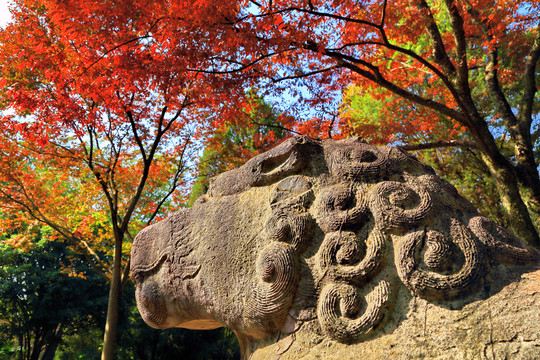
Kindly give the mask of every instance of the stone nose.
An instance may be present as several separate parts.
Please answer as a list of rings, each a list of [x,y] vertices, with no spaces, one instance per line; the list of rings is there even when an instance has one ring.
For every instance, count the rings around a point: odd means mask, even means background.
[[[136,299],[140,313],[147,324],[155,328],[162,328],[167,317],[167,310],[165,301],[160,291],[157,283],[153,281],[146,281],[136,292]]]

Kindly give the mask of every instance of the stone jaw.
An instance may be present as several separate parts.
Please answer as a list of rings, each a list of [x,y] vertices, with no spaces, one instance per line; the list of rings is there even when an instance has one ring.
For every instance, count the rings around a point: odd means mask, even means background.
[[[252,159],[241,168],[219,175],[211,184],[208,194],[202,196],[191,209],[182,211],[142,231],[135,239],[132,252],[132,276],[137,287],[138,306],[145,320],[157,327],[178,326],[198,329],[228,326],[238,335],[244,357],[272,354],[296,359],[303,351],[297,347],[311,341],[336,343],[344,349],[364,346],[387,333],[399,333],[400,323],[407,324],[407,316],[401,309],[408,299],[421,299],[428,304],[447,304],[459,308],[467,307],[481,293],[488,303],[493,293],[486,293],[486,287],[500,290],[502,285],[491,286],[489,276],[502,268],[523,273],[527,265],[538,266],[538,252],[527,248],[513,235],[492,221],[483,217],[449,184],[435,175],[432,169],[397,148],[372,146],[355,139],[317,142],[305,137],[296,137],[267,152]]]

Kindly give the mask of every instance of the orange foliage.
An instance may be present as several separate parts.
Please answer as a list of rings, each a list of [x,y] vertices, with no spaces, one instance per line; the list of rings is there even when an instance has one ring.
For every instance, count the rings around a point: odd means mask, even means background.
[[[0,34],[0,71],[1,101],[19,115],[31,114],[27,121],[5,116],[2,164],[4,181],[13,184],[12,200],[17,200],[21,190],[43,214],[54,214],[57,221],[84,237],[95,231],[102,237],[111,237],[111,232],[93,229],[95,209],[88,204],[108,201],[103,194],[103,184],[114,182],[118,198],[117,211],[128,209],[143,172],[148,170],[146,186],[157,188],[169,179],[177,165],[173,160],[183,151],[189,131],[206,138],[231,126],[253,127],[252,118],[238,115],[238,108],[248,113],[252,110],[245,100],[245,88],[260,86],[276,97],[286,93],[309,109],[304,119],[298,109],[290,109],[280,120],[284,128],[315,137],[359,135],[379,143],[402,141],[419,133],[447,140],[462,133],[469,127],[459,115],[463,112],[462,91],[453,88],[447,74],[466,63],[468,87],[472,97],[486,97],[480,77],[474,75],[491,50],[504,45],[506,60],[499,65],[499,80],[503,87],[515,84],[519,78],[537,21],[539,1],[475,0],[460,2],[395,0],[381,1],[329,1],[317,0],[294,2],[287,0],[261,2],[208,0],[203,1],[91,0],[15,0],[13,8],[13,21]],[[370,92],[375,83],[397,95],[389,99],[387,94],[374,94],[374,100],[387,99],[381,124],[366,123],[363,127],[353,126],[350,114],[339,117],[337,110],[344,89],[352,83],[361,91]],[[110,156],[110,149],[91,148],[96,161],[88,168],[89,138],[96,135],[102,141],[124,146],[115,158]],[[159,132],[158,149],[164,154],[145,169],[137,144],[150,146]],[[445,4],[450,4],[461,20],[466,51],[462,49]],[[275,133],[253,134],[254,148],[266,148],[277,142]],[[136,209],[140,214],[152,213],[160,203],[149,199]],[[31,156],[43,172],[37,174],[20,164]],[[496,112],[481,107],[482,116],[496,119]],[[243,149],[236,157],[245,158],[254,155],[253,150]],[[83,177],[89,180],[70,189],[67,184]],[[433,23],[438,24],[439,40],[429,30]],[[266,79],[272,79],[277,86],[267,87]],[[441,49],[448,62],[441,61]],[[114,135],[111,142],[103,134]],[[54,175],[43,175],[54,168]]]

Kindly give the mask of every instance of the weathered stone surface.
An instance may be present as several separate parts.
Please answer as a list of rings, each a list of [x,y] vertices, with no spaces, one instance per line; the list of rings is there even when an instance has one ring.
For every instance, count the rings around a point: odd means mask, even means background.
[[[538,252],[527,248],[513,235],[492,221],[483,217],[447,183],[435,175],[432,169],[397,148],[372,146],[355,139],[318,142],[298,136],[249,161],[240,168],[223,174],[214,179],[207,194],[202,196],[193,206],[141,231],[133,243],[131,268],[139,310],[147,323],[155,328],[178,327],[205,329],[226,326],[234,330],[240,341],[244,358],[261,359],[540,359],[540,276]]]

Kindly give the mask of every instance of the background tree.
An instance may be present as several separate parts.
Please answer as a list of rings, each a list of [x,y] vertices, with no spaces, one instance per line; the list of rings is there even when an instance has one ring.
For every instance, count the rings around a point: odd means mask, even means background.
[[[223,172],[240,166],[252,157],[273,147],[286,138],[292,135],[294,131],[286,126],[294,126],[292,119],[285,114],[278,113],[274,107],[252,90],[247,92],[245,99],[240,105],[232,103],[217,115],[207,114],[206,121],[200,131],[203,150],[199,160],[189,200],[189,206],[202,194],[206,193],[211,178]]]
[[[65,244],[58,241],[52,242],[41,236],[52,230],[36,225],[32,225],[24,229],[18,229],[10,234],[4,234],[0,242],[0,319],[1,346],[0,359],[52,360],[63,337],[103,322],[107,300],[106,288],[97,275],[80,256],[71,252]],[[26,249],[15,247],[11,244],[21,244],[20,236],[25,237],[24,245]]]
[[[82,8],[56,6],[63,4],[20,0],[12,8],[13,20],[0,34],[0,58],[2,78],[2,103],[18,115],[4,117],[0,144],[1,182],[0,195],[3,209],[20,217],[20,222],[35,219],[55,230],[55,235],[62,238],[85,255],[93,269],[110,283],[110,289],[102,359],[112,359],[114,351],[121,294],[128,278],[129,266],[129,235],[154,219],[161,207],[181,182],[188,151],[190,132],[188,108],[192,103],[205,101],[205,93],[199,88],[200,76],[191,72],[178,73],[167,63],[178,61],[164,46],[156,47],[145,36],[156,20],[145,8],[123,8],[139,22],[125,22],[100,8],[107,5],[98,2],[88,3]],[[196,46],[187,40],[182,48],[175,48],[180,52]],[[8,227],[19,221],[11,218]]]
[[[535,154],[536,135],[532,128],[538,103],[537,93],[538,64],[540,56],[539,2],[479,0],[462,1],[442,0],[424,1],[385,0],[380,2],[362,1],[272,1],[249,2],[230,23],[241,35],[242,51],[222,61],[230,72],[256,63],[257,68],[275,82],[300,81],[310,91],[306,104],[332,102],[334,93],[350,82],[364,89],[376,86],[387,90],[397,101],[414,110],[414,115],[401,121],[439,122],[441,117],[464,128],[495,183],[500,201],[514,232],[530,244],[539,245],[538,231],[531,219],[538,216],[540,201],[540,181]],[[504,145],[498,142],[491,123],[499,123],[508,137]],[[504,149],[506,145],[512,150],[509,155]]]
[[[167,48],[179,46],[186,39],[199,42],[206,57],[192,71],[201,76],[220,75],[213,78],[222,81],[237,81],[224,88],[218,86],[211,89],[225,90],[236,98],[249,80],[254,88],[267,89],[275,95],[284,94],[319,114],[299,121],[292,129],[309,135],[340,136],[339,106],[341,93],[351,82],[364,90],[378,87],[387,91],[378,93],[397,107],[412,109],[408,116],[399,120],[410,124],[409,129],[418,128],[418,123],[434,129],[438,123],[451,124],[464,132],[493,179],[505,215],[514,232],[530,244],[539,245],[538,231],[534,223],[540,208],[540,182],[535,155],[536,130],[533,126],[538,107],[537,92],[538,63],[540,56],[539,1],[522,1],[472,0],[466,1],[436,0],[341,1],[337,3],[324,1],[240,1],[224,4],[216,0],[202,2],[182,2],[170,8],[176,11],[154,16],[160,34],[147,27],[145,41],[156,41]],[[198,52],[192,48],[182,54],[182,61],[170,64],[178,69],[185,68],[185,59],[192,58]],[[167,2],[157,1],[148,9],[149,13],[167,6]],[[89,6],[83,0],[71,0],[70,5],[74,8]],[[199,34],[220,40],[208,44]],[[505,142],[497,141],[501,132],[506,133]],[[129,6],[140,6],[139,1],[131,1]],[[129,22],[123,13],[115,16]],[[302,112],[291,112],[298,120]],[[427,144],[413,144],[425,148]],[[454,141],[451,145],[463,145]]]

